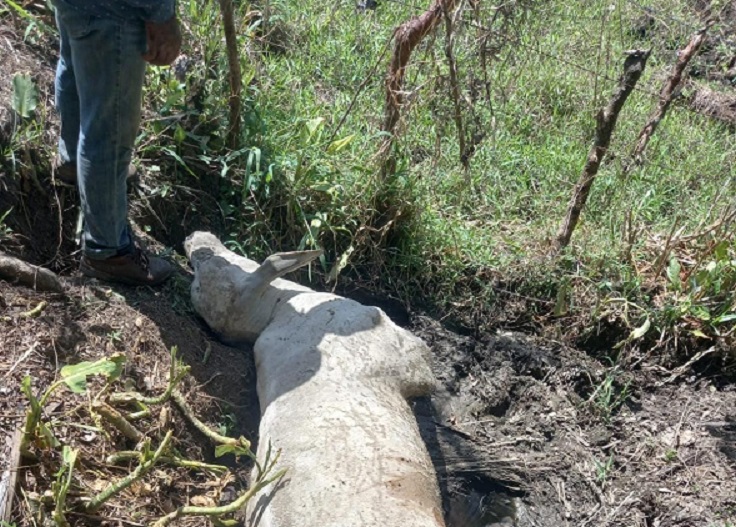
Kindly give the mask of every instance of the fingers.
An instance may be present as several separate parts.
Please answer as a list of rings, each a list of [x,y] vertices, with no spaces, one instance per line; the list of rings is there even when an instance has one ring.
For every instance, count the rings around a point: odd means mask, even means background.
[[[143,55],[143,59],[152,64],[158,66],[165,66],[170,64],[175,60],[179,53],[181,45],[181,35],[177,19],[174,18],[162,24],[146,23],[147,43],[148,51]]]

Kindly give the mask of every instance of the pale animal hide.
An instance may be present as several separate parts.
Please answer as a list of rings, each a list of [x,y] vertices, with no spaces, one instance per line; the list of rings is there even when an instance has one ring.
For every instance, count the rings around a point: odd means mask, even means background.
[[[278,466],[288,469],[283,480],[264,489],[247,506],[250,527],[444,527],[435,472],[407,399],[429,394],[435,381],[428,362],[429,351],[422,341],[393,323],[382,310],[328,293],[320,293],[278,277],[319,257],[316,251],[272,255],[261,266],[226,249],[212,234],[197,232],[188,238],[184,245],[195,272],[191,298],[197,311],[217,333],[230,342],[253,342],[262,418],[259,433],[262,446],[268,441],[282,452]]]

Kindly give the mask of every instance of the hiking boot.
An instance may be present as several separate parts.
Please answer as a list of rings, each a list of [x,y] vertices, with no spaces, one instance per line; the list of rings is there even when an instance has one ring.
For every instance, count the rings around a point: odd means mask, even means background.
[[[160,284],[170,277],[174,269],[172,265],[162,258],[146,255],[135,243],[128,252],[102,260],[95,260],[83,255],[80,266],[81,273],[87,276],[105,281],[116,282],[135,286],[144,285],[156,285]]]
[[[77,185],[77,167],[75,162],[69,161],[71,162],[62,163],[57,159],[54,164],[53,169],[57,179],[64,183],[71,185]],[[137,169],[135,165],[131,163],[128,167],[127,182],[133,182],[137,181],[139,177]]]

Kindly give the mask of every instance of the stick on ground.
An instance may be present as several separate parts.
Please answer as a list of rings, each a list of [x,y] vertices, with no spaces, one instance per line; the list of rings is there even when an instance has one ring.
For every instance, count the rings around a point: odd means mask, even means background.
[[[22,433],[20,429],[16,429],[12,437],[11,444],[10,454],[7,460],[8,465],[0,476],[0,521],[9,522],[15,495],[18,468],[20,464],[20,460],[22,437]]]

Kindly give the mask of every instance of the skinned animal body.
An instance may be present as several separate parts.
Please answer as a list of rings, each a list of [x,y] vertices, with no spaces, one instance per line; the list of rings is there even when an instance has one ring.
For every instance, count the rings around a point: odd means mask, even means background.
[[[196,311],[226,341],[253,343],[257,375],[257,387],[262,415],[259,432],[262,445],[269,441],[282,452],[278,466],[288,469],[284,478],[259,492],[246,508],[250,527],[444,527],[436,475],[408,402],[410,398],[429,394],[434,383],[425,343],[394,323],[380,310],[330,293],[320,293],[279,277],[316,259],[319,251],[274,254],[261,265],[228,251],[212,234],[197,232],[184,243],[195,273],[191,296]]]

